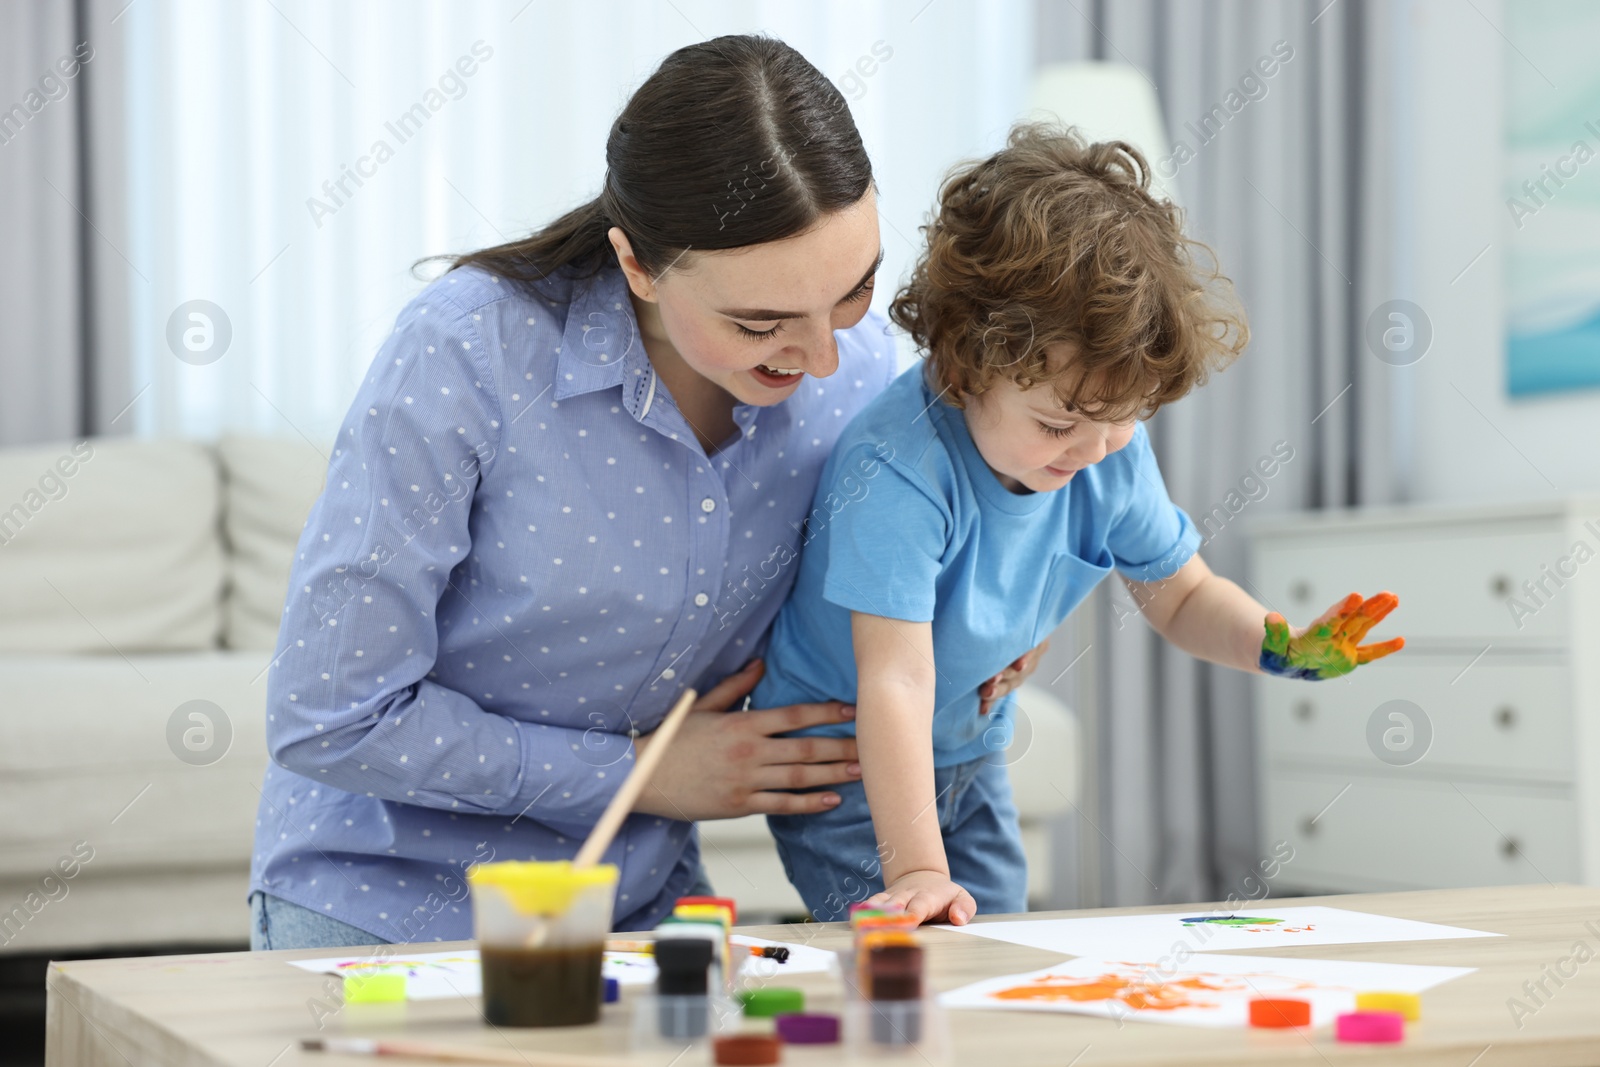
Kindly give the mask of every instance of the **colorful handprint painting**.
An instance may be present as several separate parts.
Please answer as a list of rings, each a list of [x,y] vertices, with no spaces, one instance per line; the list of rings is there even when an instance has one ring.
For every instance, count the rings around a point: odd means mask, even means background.
[[[1386,591],[1365,599],[1358,593],[1352,593],[1296,634],[1283,616],[1274,610],[1265,617],[1265,633],[1258,666],[1265,673],[1284,677],[1308,680],[1325,680],[1346,675],[1359,666],[1387,656],[1404,647],[1404,638],[1398,637],[1368,645],[1359,644],[1371,630],[1399,605],[1398,596]]]

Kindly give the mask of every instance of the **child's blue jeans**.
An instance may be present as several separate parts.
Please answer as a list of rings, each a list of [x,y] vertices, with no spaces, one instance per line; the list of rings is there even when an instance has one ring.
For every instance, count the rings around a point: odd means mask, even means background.
[[[1006,767],[994,755],[957,765],[935,769],[935,804],[922,819],[937,813],[952,880],[972,894],[982,915],[1026,912],[1026,861]],[[842,796],[839,806],[816,814],[767,816],[786,874],[817,921],[846,920],[850,905],[884,890],[879,850],[862,782],[827,787]],[[884,842],[883,857],[888,858],[894,842]]]

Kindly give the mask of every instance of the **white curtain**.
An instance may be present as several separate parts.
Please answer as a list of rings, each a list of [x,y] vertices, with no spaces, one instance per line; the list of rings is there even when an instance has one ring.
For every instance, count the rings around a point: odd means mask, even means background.
[[[83,342],[84,280],[79,268],[82,225],[76,208],[82,203],[81,104],[94,49],[78,50],[85,40],[71,5],[16,4],[0,6],[0,241],[7,253],[0,267],[0,391],[0,445],[63,439],[82,432],[85,423]]]
[[[423,284],[409,270],[419,256],[485,247],[523,235],[598,191],[608,127],[627,96],[669,51],[726,32],[763,32],[790,42],[844,90],[873,160],[880,189],[886,263],[876,304],[882,309],[911,260],[940,176],[960,157],[993,151],[1024,102],[1031,71],[1032,4],[1021,0],[837,0],[813,4],[670,0],[324,3],[319,0],[220,5],[209,0],[143,0],[116,24],[126,51],[129,257],[141,277],[130,276],[133,419],[140,433],[208,436],[227,429],[302,435],[323,448],[400,306]],[[178,331],[180,359],[167,335],[179,309]]]

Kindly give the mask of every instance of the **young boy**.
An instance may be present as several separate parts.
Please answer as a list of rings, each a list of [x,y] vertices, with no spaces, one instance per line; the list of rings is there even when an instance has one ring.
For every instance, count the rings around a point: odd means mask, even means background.
[[[777,617],[753,707],[837,699],[857,704],[856,722],[807,732],[857,735],[863,782],[835,788],[844,801],[819,815],[768,817],[789,877],[819,921],[840,920],[854,900],[902,904],[925,920],[1027,910],[1025,861],[1003,761],[992,758],[1011,741],[1011,699],[983,713],[978,686],[1049,633],[1115,567],[1156,631],[1194,656],[1240,669],[1314,678],[1335,676],[1401,648],[1401,638],[1360,648],[1357,643],[1398,603],[1393,595],[1350,596],[1302,631],[1290,627],[1194,555],[1201,538],[1187,515],[1169,500],[1141,420],[1188,392],[1243,349],[1248,331],[1225,279],[1196,265],[1176,207],[1149,194],[1145,159],[1123,143],[1087,145],[1072,132],[1026,124],[1013,130],[1006,149],[949,177],[921,259],[890,312],[927,355],[852,420],[827,463],[809,518],[794,592]]]

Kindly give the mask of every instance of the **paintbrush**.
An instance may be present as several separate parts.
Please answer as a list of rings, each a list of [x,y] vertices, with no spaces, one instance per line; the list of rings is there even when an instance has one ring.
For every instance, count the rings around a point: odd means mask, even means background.
[[[653,734],[651,742],[609,804],[573,860],[573,866],[580,869],[596,865],[610,844],[661,760],[682,722],[690,711],[697,695],[695,690],[687,689]]]
[[[461,1047],[420,1041],[330,1037],[302,1039],[301,1045],[303,1051],[375,1056],[398,1056],[442,1062],[514,1065],[518,1067],[629,1067],[624,1061],[613,1058],[518,1049],[503,1050]]]

